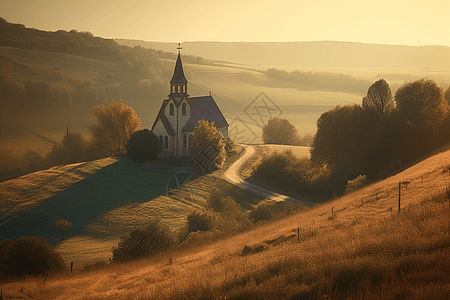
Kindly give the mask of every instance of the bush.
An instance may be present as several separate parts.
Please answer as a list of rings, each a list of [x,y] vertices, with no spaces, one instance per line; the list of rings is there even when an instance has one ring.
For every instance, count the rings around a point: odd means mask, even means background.
[[[206,231],[210,230],[214,228],[215,216],[216,218],[215,214],[209,211],[205,210],[204,211],[198,210],[194,210],[186,217],[187,221],[187,234],[198,231]]]
[[[46,239],[30,236],[28,237],[22,237],[14,241],[10,240],[5,240],[0,243],[0,276],[3,276],[11,278],[21,277],[29,275],[39,275],[48,272],[60,272],[66,269],[64,261],[59,253],[55,251],[53,247],[48,244]]]
[[[132,160],[139,163],[154,159],[156,158],[160,151],[160,146],[158,138],[154,133],[147,129],[143,129],[134,132],[126,144],[127,153]]]
[[[292,215],[301,211],[307,207],[301,202],[295,202],[281,201],[279,202],[275,201],[267,202],[259,205],[253,210],[249,214],[249,218],[255,223],[261,221],[269,221],[278,220],[288,216]]]
[[[132,230],[123,236],[117,247],[113,248],[112,252],[113,256],[112,261],[120,263],[145,258],[162,251],[170,249],[177,245],[177,240],[174,233],[158,218],[152,220],[144,226],[138,227]]]
[[[359,175],[358,177],[353,180],[348,180],[345,191],[344,193],[347,194],[355,191],[362,188],[367,184],[367,180],[365,175]]]

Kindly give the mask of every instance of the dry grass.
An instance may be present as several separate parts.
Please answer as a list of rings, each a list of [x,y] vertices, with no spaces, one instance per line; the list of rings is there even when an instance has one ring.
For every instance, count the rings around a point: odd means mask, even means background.
[[[46,299],[223,299],[301,299],[448,299],[450,295],[450,205],[447,188],[450,175],[443,171],[450,158],[450,150],[436,155],[392,177],[305,212],[240,235],[209,245],[166,253],[144,261],[123,265],[116,265],[88,273],[52,277],[42,286],[42,278],[4,284],[1,288],[7,297],[20,296],[19,290],[24,287],[23,298]],[[402,210],[399,215],[396,210],[398,202],[398,181],[412,181],[402,195]],[[240,255],[245,247],[255,250],[244,255]],[[300,227],[300,234],[297,240],[297,227]]]

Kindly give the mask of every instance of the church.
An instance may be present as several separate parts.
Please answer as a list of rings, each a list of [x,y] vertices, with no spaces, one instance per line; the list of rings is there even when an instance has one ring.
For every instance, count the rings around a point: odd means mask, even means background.
[[[173,75],[170,84],[170,92],[168,99],[164,100],[151,130],[159,139],[161,151],[164,157],[171,156],[189,156],[190,142],[192,138],[192,132],[198,125],[198,121],[203,119],[209,122],[214,122],[216,127],[223,135],[226,141],[228,137],[228,127],[229,125],[223,115],[212,96],[190,97],[187,91],[187,81],[184,74],[180,53],[178,50],[178,54]]]

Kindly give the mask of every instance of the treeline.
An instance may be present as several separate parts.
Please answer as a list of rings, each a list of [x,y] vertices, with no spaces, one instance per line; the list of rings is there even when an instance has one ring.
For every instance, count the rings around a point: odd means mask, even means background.
[[[70,54],[118,63],[122,63],[125,66],[132,68],[136,71],[147,68],[152,65],[154,61],[160,58],[176,59],[176,53],[164,52],[160,50],[148,49],[137,46],[133,48],[119,45],[112,39],[106,39],[98,37],[87,31],[78,31],[74,29],[70,31],[60,30],[54,32],[38,30],[33,28],[27,28],[21,24],[13,24],[8,22],[4,19],[0,17],[0,46],[12,47],[33,50],[39,50]],[[182,59],[187,62],[202,64],[208,63],[200,57],[185,55]]]
[[[299,90],[319,90],[339,92],[360,93],[364,93],[367,87],[370,83],[369,81],[355,78],[349,75],[340,73],[324,72],[314,72],[310,71],[306,72],[302,71],[292,71],[290,72],[273,68],[265,70],[265,73],[269,79],[281,80],[292,84],[293,87]]]
[[[42,155],[32,150],[28,151],[21,157],[14,156],[13,151],[6,151],[0,152],[0,182],[12,179],[22,175],[60,165],[95,160],[102,158],[126,153],[126,145],[133,133],[137,131],[140,127],[141,121],[132,108],[124,104],[123,100],[120,99],[116,102],[112,101],[105,105],[98,105],[91,108],[92,114],[97,122],[89,126],[90,134],[90,138],[86,138],[80,131],[70,131],[62,137],[61,142],[54,145],[49,153]]]
[[[317,130],[311,148],[311,159],[297,158],[290,152],[265,155],[255,167],[254,176],[268,180],[273,178],[281,185],[303,192],[308,192],[324,197],[342,194],[352,181],[363,178],[365,182],[380,179],[399,171],[440,147],[450,142],[450,87],[445,91],[432,80],[422,79],[407,83],[400,87],[393,97],[389,84],[381,79],[370,86],[361,104],[338,106],[322,114],[317,121]]]
[[[133,48],[119,45],[113,40],[94,36],[89,32],[70,31],[60,30],[52,32],[28,28],[20,24],[11,24],[0,17],[0,46],[30,50],[40,52],[26,53],[18,51],[14,53],[5,48],[1,51],[7,55],[0,55],[0,135],[21,133],[32,127],[44,125],[53,127],[56,123],[60,126],[61,120],[71,119],[78,127],[85,127],[86,112],[91,106],[105,103],[110,100],[125,99],[143,114],[149,114],[159,108],[160,100],[167,95],[167,83],[173,71],[173,63],[163,59],[176,59],[176,54],[144,48],[137,46]],[[210,63],[199,57],[185,55],[182,61],[199,64]],[[113,63],[113,65],[105,65],[78,58],[80,57]],[[69,54],[73,57],[64,57],[56,55],[49,55],[49,53]],[[149,103],[140,101],[143,99],[158,99]]]

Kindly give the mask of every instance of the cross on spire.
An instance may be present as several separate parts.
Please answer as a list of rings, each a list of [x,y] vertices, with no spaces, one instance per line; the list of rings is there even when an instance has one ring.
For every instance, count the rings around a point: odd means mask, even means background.
[[[182,48],[180,43],[178,43],[178,48],[177,46],[178,52],[179,54],[180,52],[180,51]]]

